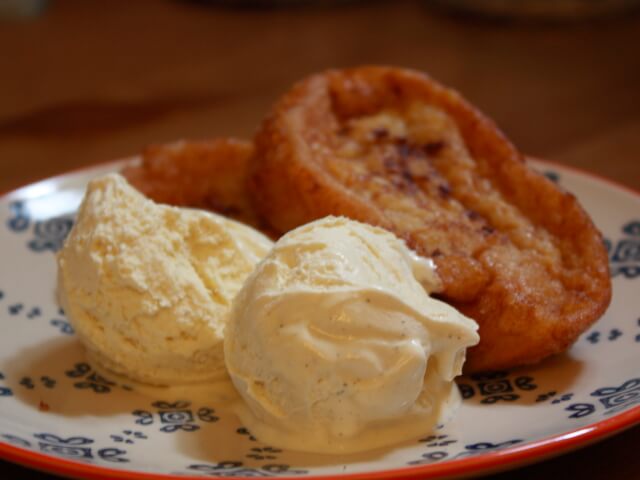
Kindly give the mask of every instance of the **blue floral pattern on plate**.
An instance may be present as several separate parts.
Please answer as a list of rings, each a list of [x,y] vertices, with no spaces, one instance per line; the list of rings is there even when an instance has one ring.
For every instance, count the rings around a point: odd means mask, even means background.
[[[286,451],[259,441],[239,422],[224,399],[168,389],[144,390],[110,374],[98,371],[85,358],[70,323],[54,301],[55,279],[54,256],[71,228],[77,201],[90,177],[116,168],[110,165],[86,172],[59,177],[45,198],[32,196],[24,189],[0,199],[0,240],[3,246],[2,261],[10,267],[0,271],[0,320],[4,334],[0,338],[0,441],[18,448],[86,464],[143,472],[208,477],[256,476],[261,477],[328,475],[419,467],[428,473],[429,466],[534,444],[541,439],[561,435],[640,407],[640,378],[636,369],[640,361],[640,298],[637,294],[640,283],[640,199],[579,173],[539,165],[547,177],[578,195],[604,233],[616,295],[608,313],[578,340],[567,354],[534,367],[462,377],[457,381],[463,402],[456,419],[420,438],[389,449],[354,456],[332,457]],[[58,205],[43,217],[35,207]],[[65,203],[67,198],[75,198],[76,204]]]
[[[613,277],[620,275],[629,278],[635,278],[640,276],[640,220],[632,220],[622,226],[620,237],[615,241],[609,240],[605,240],[605,244],[609,252],[611,273]]]

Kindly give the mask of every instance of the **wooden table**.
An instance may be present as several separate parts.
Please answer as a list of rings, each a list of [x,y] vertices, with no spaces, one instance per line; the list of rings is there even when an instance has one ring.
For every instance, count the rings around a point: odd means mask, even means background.
[[[52,1],[45,13],[30,20],[0,23],[0,192],[71,169],[135,154],[147,143],[218,136],[250,136],[274,99],[301,76],[326,68],[371,63],[394,64],[422,69],[457,89],[494,119],[524,153],[593,171],[636,189],[640,187],[640,17],[634,15],[585,23],[553,25],[490,22],[444,15],[429,9],[427,1],[353,2],[342,5],[257,10],[224,8],[183,1],[89,2],[82,0]],[[629,479],[640,475],[640,428],[635,428],[598,445],[518,471],[518,479],[539,479],[567,472],[578,478]],[[11,478],[49,478],[2,462],[0,472],[12,472]]]

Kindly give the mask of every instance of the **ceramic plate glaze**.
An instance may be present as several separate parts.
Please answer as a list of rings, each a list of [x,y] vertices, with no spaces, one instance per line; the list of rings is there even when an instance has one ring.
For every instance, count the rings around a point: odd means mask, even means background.
[[[286,451],[257,441],[239,422],[218,395],[203,395],[187,390],[141,388],[95,370],[88,364],[74,332],[55,300],[55,256],[69,230],[88,179],[120,167],[119,163],[52,178],[16,191],[0,198],[0,455],[4,458],[56,473],[94,478],[295,477],[344,476],[348,478],[427,478],[480,473],[507,468],[567,451],[639,423],[640,417],[640,196],[595,177],[547,163],[534,163],[535,167],[577,195],[607,239],[613,285],[613,301],[607,313],[565,354],[534,367],[459,378],[458,382],[464,401],[454,421],[411,442],[362,454],[342,456],[314,455]]]

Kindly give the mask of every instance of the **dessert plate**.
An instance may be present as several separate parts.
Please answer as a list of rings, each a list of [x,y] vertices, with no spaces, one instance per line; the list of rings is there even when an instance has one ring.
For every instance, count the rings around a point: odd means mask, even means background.
[[[72,328],[55,302],[55,255],[72,225],[74,214],[89,178],[120,168],[123,163],[114,163],[38,182],[0,198],[0,457],[63,475],[99,478],[305,477],[340,476],[347,478],[430,478],[478,474],[540,460],[605,437],[640,422],[640,295],[640,195],[604,180],[560,166],[535,161],[532,165],[578,196],[603,233],[609,251],[614,297],[608,312],[565,354],[533,367],[459,378],[458,384],[464,400],[454,421],[411,442],[360,454],[340,456],[316,455],[285,451],[254,439],[227,407],[234,390],[225,384],[215,388],[157,388],[143,387],[94,369],[87,361]]]

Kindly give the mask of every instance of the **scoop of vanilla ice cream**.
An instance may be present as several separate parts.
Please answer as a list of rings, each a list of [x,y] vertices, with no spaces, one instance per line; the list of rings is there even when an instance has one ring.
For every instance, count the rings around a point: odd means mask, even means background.
[[[428,293],[439,285],[432,261],[417,256],[399,239],[385,230],[343,218],[327,217],[296,229],[283,236],[250,276],[234,302],[225,337],[225,359],[230,376],[245,402],[238,404],[237,410],[244,424],[263,442],[290,449],[330,453],[346,453],[378,447],[426,434],[439,422],[446,421],[460,401],[453,378],[460,373],[467,348],[478,342],[477,324],[446,304],[430,297]]]
[[[271,248],[272,242],[262,234],[244,225],[211,213],[156,204],[135,190],[120,175],[110,174],[90,182],[79,210],[75,224],[58,256],[58,293],[60,302],[91,358],[101,366],[139,381],[161,385],[187,383],[209,380],[224,375],[223,332],[232,300],[255,265]]]

